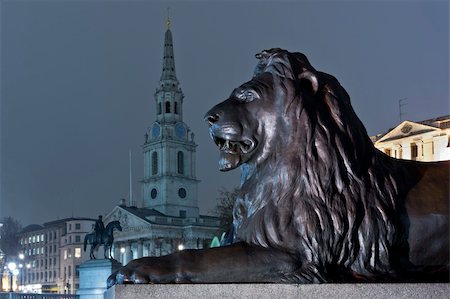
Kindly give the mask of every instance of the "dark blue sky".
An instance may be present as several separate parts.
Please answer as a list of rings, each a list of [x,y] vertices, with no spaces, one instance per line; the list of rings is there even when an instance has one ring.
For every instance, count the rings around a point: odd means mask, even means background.
[[[154,92],[161,74],[163,42],[167,9],[170,5],[177,75],[184,93],[184,120],[196,134],[197,148],[197,175],[200,180],[199,193],[202,212],[211,211],[220,186],[230,188],[238,184],[239,172],[223,173],[218,171],[218,151],[209,138],[202,116],[210,107],[226,98],[235,87],[250,79],[256,62],[254,54],[265,48],[278,47],[305,53],[315,68],[335,75],[350,95],[354,107],[370,134],[382,133],[399,123],[398,99],[408,97],[404,119],[417,121],[449,114],[449,1],[298,1],[232,2],[76,1],[16,1],[0,0],[1,65],[0,92],[1,123],[0,182],[0,216],[14,216],[24,224],[39,223],[73,215],[91,217],[109,212],[120,199],[128,196],[128,150],[133,152],[134,197],[141,201],[140,179],[143,173],[142,148],[145,132],[155,119]]]

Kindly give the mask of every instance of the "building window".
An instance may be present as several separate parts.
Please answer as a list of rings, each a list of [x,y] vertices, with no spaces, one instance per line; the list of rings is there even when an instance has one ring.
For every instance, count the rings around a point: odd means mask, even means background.
[[[75,235],[75,242],[79,243],[80,241],[81,243],[81,238],[78,234],[76,237]]]
[[[158,194],[157,189],[153,188],[151,191],[151,198],[154,199],[157,197],[157,192]]]
[[[179,213],[180,217],[182,218],[186,218],[186,211],[184,210],[180,210]]]
[[[80,223],[76,223],[75,225],[75,229],[78,230],[82,229],[81,228],[81,224]]]
[[[65,261],[67,258],[67,250],[64,250],[64,254],[63,257]]]
[[[152,155],[152,175],[156,175],[158,172],[158,156],[157,152],[153,152]]]
[[[166,113],[170,113],[170,102],[168,101],[166,101],[165,106],[165,111]]]
[[[70,232],[72,230],[72,226],[69,222],[68,229]]]
[[[41,241],[44,242],[44,234],[42,234],[41,237]]]
[[[413,143],[411,143],[411,158],[412,160],[416,160],[418,156],[418,149],[417,144]]]
[[[180,188],[178,191],[178,193],[179,197],[183,199],[186,198],[187,193],[185,188]]]
[[[74,252],[75,258],[80,258],[81,256],[81,249],[80,247],[76,247],[75,250],[75,254]]]
[[[178,111],[177,102],[174,102],[174,113],[177,114],[178,114]]]
[[[178,161],[178,173],[180,174],[184,174],[184,154],[181,150],[180,152],[179,150],[177,159]]]
[[[160,101],[158,104],[158,114],[159,116],[162,112],[162,105]]]

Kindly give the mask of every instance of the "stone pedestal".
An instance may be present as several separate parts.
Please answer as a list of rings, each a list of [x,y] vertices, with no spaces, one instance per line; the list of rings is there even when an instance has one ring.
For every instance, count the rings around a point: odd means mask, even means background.
[[[79,283],[79,288],[76,293],[80,295],[80,299],[104,299],[104,293],[107,287],[107,278],[115,271],[119,269],[122,265],[118,261],[111,259],[98,259],[96,260],[90,260],[83,263],[79,266],[79,272],[80,276]]]
[[[260,299],[271,298],[315,298],[319,299],[333,298],[357,299],[366,298],[377,299],[394,298],[398,299],[449,298],[450,290],[450,285],[445,283],[432,283],[396,284],[392,283],[386,284],[373,283],[369,284],[311,284],[307,285],[289,284],[162,284],[126,285],[117,285],[109,289],[105,293],[105,299],[124,299],[147,298],[223,298],[256,298]]]

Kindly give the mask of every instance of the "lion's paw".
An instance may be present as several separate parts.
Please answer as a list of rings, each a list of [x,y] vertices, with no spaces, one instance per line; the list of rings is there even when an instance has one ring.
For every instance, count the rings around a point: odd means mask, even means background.
[[[109,288],[117,284],[142,284],[149,283],[149,281],[148,276],[136,270],[126,266],[125,266],[120,269],[109,276],[107,280],[107,287]]]

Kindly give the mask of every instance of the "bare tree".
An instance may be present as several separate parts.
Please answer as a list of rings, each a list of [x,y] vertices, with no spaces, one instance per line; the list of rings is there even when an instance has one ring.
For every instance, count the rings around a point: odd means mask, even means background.
[[[215,211],[218,216],[220,220],[220,233],[228,231],[231,227],[233,220],[233,213],[232,215],[234,204],[238,195],[238,191],[237,187],[230,191],[223,188],[219,190],[219,196],[217,199],[217,206]]]
[[[5,217],[0,220],[1,227],[0,228],[0,277],[3,277],[3,273],[6,263],[11,260],[15,256],[17,256],[21,248],[20,241],[19,243],[20,238],[19,234],[22,229],[20,222],[11,217]],[[1,288],[1,280],[0,278],[0,290]]]

